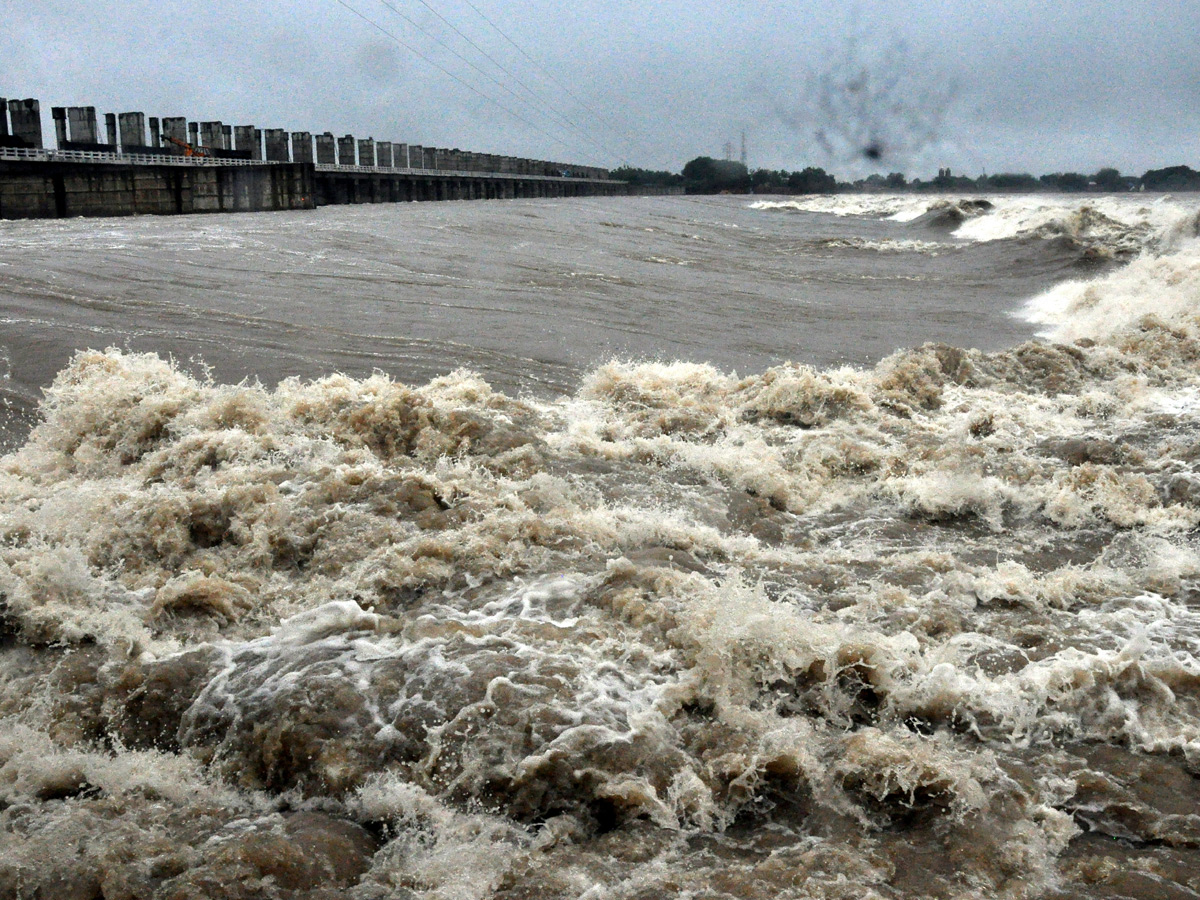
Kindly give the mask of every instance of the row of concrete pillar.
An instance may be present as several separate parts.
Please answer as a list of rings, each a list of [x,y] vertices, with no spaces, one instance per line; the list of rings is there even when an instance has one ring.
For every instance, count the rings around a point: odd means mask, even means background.
[[[184,117],[146,117],[143,112],[106,113],[102,131],[95,107],[52,107],[58,148],[153,154],[186,152],[181,144],[204,148],[215,156],[269,161],[426,170],[491,173],[593,179],[608,179],[607,169],[473,152],[357,138],[351,135],[336,137],[331,133],[289,132],[283,129],[260,129],[252,125],[229,126],[219,121],[190,122]],[[36,99],[0,101],[8,117],[0,116],[0,145],[43,147],[40,108]]]
[[[19,147],[35,149],[43,149],[42,127],[39,102],[35,99],[11,100],[0,98],[0,147]]]

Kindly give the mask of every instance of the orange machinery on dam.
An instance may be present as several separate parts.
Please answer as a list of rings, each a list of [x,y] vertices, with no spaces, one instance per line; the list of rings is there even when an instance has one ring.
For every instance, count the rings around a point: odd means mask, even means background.
[[[441,200],[624,195],[630,192],[628,183],[610,179],[606,169],[499,155],[334,135],[227,125],[219,121],[189,122],[185,117],[147,118],[141,111],[105,115],[102,133],[94,107],[52,108],[57,150],[44,147],[40,105],[36,99],[0,100],[0,219],[308,209],[333,204]]]

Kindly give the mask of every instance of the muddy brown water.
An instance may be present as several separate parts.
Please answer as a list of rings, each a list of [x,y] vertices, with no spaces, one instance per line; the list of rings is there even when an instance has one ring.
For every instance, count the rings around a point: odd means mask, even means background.
[[[1120,199],[1002,198],[960,216],[932,200],[853,198],[754,208],[745,198],[635,198],[334,208],[305,214],[0,224],[0,302],[8,448],[0,472],[0,895],[25,898],[735,898],[1200,897],[1200,867],[1200,251],[1184,224],[1195,209]]]

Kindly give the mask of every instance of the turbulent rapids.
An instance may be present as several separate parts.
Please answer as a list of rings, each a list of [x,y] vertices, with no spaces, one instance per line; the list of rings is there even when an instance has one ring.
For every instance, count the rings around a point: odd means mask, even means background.
[[[782,363],[742,377],[709,364],[612,361],[591,368],[569,396],[507,394],[468,369],[410,385],[383,374],[219,383],[149,352],[81,350],[46,389],[34,430],[0,465],[0,896],[23,898],[652,898],[1183,897],[1200,895],[1200,249],[1195,209],[998,201],[918,224],[906,238],[841,241],[833,250],[874,254],[883,267],[899,254],[955,254],[963,241],[1062,242],[1103,273],[1058,283],[1023,308],[1044,335],[991,353],[930,342],[861,368]],[[837,200],[760,204],[756,215],[868,214],[908,223],[947,208],[909,199]]]

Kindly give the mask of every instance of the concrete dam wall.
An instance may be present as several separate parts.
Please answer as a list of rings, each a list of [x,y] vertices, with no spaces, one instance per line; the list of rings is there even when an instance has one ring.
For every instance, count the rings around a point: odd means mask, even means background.
[[[0,160],[0,219],[69,217],[313,209],[316,205],[313,167],[297,164],[250,166],[177,166],[157,164],[110,164],[82,161],[30,160]]]
[[[146,117],[142,112],[105,113],[103,129],[94,107],[56,107],[51,110],[57,149],[45,148],[38,100],[0,100],[0,219],[307,209],[330,204],[609,195],[629,193],[628,184],[610,179],[607,169],[531,159],[333,135],[192,121],[184,117]]]

